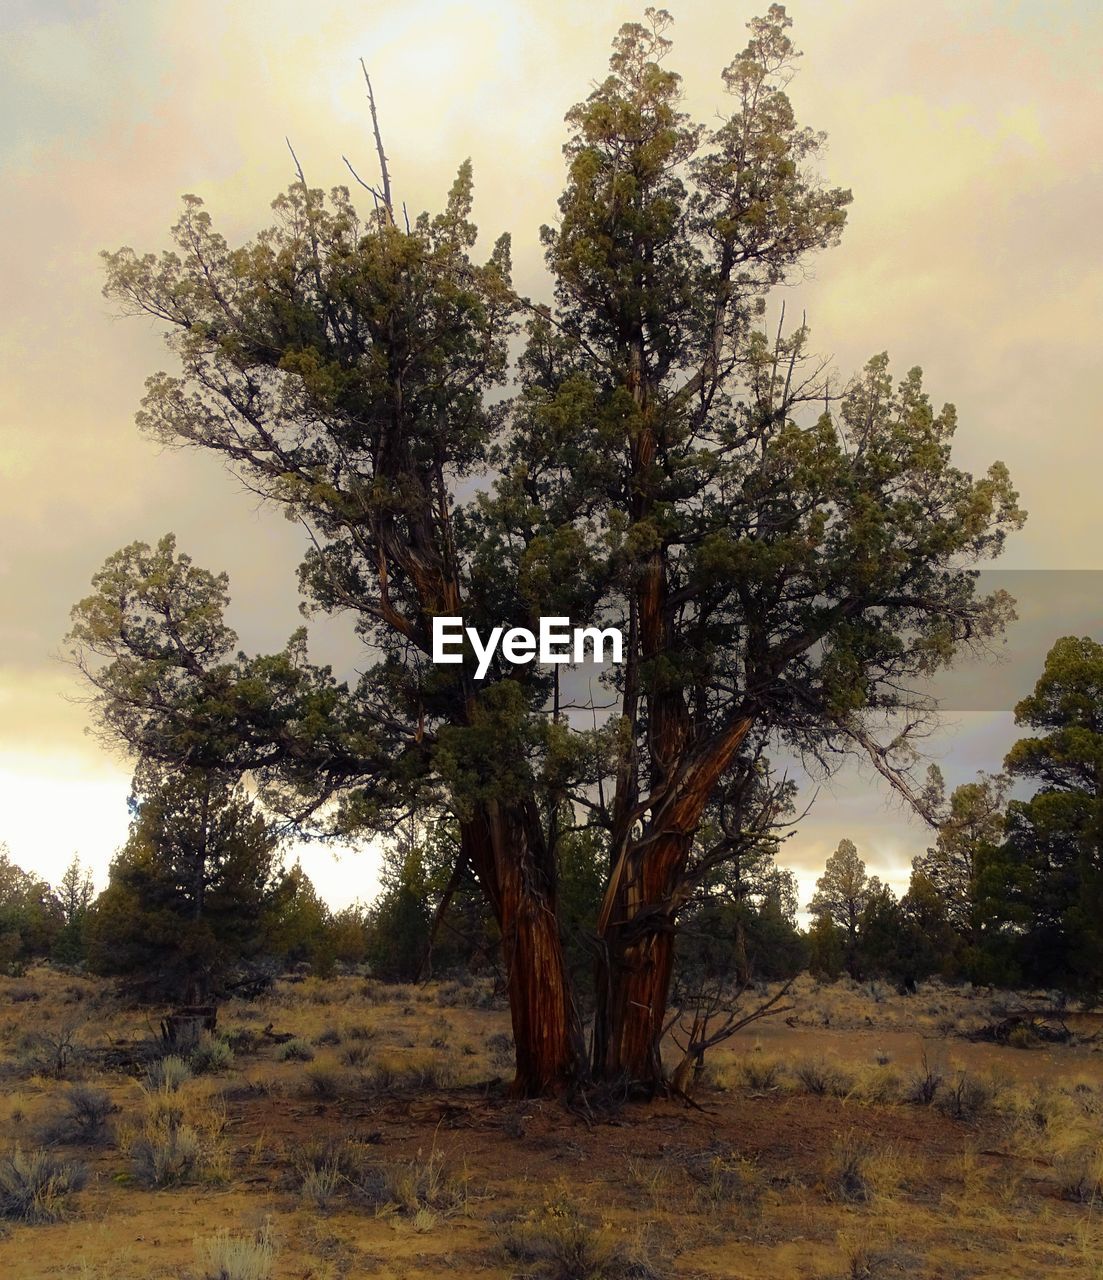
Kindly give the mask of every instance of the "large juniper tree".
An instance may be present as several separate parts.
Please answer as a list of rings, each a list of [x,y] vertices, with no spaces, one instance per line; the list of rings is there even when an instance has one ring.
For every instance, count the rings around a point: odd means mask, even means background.
[[[933,410],[916,369],[897,382],[880,355],[838,395],[806,353],[806,330],[764,332],[766,296],[840,235],[849,193],[823,187],[813,170],[823,138],[796,123],[786,92],[794,57],[784,8],[774,5],[723,75],[730,113],[715,127],[692,123],[680,108],[680,78],[665,67],[667,14],[655,10],[617,36],[608,78],[569,114],[568,177],[557,224],[543,232],[554,300],[535,306],[514,295],[504,239],[483,264],[474,261],[470,168],[463,166],[442,215],[397,223],[386,169],[365,221],[343,188],[326,197],[300,181],[276,202],[276,224],[239,249],[229,247],[193,198],[175,229],[176,250],[158,257],[125,250],[108,257],[109,295],[166,323],[180,372],[151,379],[140,421],[157,439],[216,451],[250,487],[303,522],[311,536],[299,583],[315,608],[350,612],[373,660],[352,691],[308,663],[302,636],[271,658],[237,656],[222,616],[226,584],[189,564],[171,546],[128,548],[105,567],[75,626],[107,729],[140,753],[204,767],[251,769],[288,809],[326,815],[344,831],[386,831],[409,809],[450,812],[459,826],[459,865],[472,868],[501,928],[518,1059],[518,1091],[554,1089],[583,1070],[557,918],[557,852],[580,822],[604,845],[609,873],[596,928],[599,964],[592,1070],[656,1086],[677,916],[704,873],[699,826],[718,789],[758,807],[752,762],[777,741],[827,760],[855,748],[922,807],[906,773],[908,733],[924,711],[906,686],[1003,625],[1006,601],[975,598],[972,563],[997,552],[1022,515],[1000,464],[976,481],[950,463],[954,410]],[[447,613],[478,627],[532,625],[540,614],[622,625],[627,661],[609,676],[619,706],[587,731],[569,723],[549,672],[499,661],[478,681],[472,663],[435,668],[429,659],[432,618]],[[494,399],[508,373],[507,345],[521,317],[527,333],[513,400]],[[878,716],[909,708],[887,747],[876,738]]]
[[[626,666],[616,675],[621,698],[615,792],[597,816],[609,832],[611,873],[599,922],[603,954],[593,1063],[599,1072],[656,1082],[661,1076],[658,1046],[671,970],[675,918],[686,897],[695,830],[717,785],[756,738],[779,733],[802,750],[824,754],[856,746],[922,809],[923,800],[904,775],[908,730],[922,714],[907,682],[949,661],[959,646],[1000,629],[1008,602],[975,597],[970,563],[996,552],[1022,517],[1002,464],[977,481],[950,464],[954,409],[934,411],[915,369],[895,383],[885,356],[875,356],[836,402],[806,357],[804,329],[769,340],[760,321],[767,293],[839,236],[849,193],[822,187],[812,169],[823,138],[797,124],[785,91],[794,59],[784,8],[750,24],[750,44],[722,73],[731,112],[716,129],[696,125],[680,109],[680,79],[665,68],[667,14],[648,10],[648,25],[626,25],[616,41],[609,77],[569,114],[568,177],[557,227],[544,232],[557,306],[532,328],[512,446],[518,484],[543,511],[597,511],[607,543],[605,601],[630,635]],[[873,736],[877,716],[906,707],[910,715],[889,749]],[[574,473],[566,481],[554,464],[569,439]]]

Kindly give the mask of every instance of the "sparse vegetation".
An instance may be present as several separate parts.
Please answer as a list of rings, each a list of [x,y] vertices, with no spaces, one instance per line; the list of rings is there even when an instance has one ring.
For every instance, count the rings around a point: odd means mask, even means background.
[[[866,1204],[876,1196],[893,1190],[899,1174],[896,1159],[890,1151],[876,1149],[851,1130],[836,1141],[829,1155],[824,1172],[825,1192],[829,1199],[847,1204]]]
[[[234,1061],[234,1050],[224,1038],[207,1035],[202,1038],[189,1055],[188,1064],[195,1074],[213,1073],[226,1070]]]
[[[279,1047],[278,1056],[281,1061],[312,1062],[316,1056],[314,1049],[309,1042],[301,1038],[294,1038]]]
[[[853,1077],[839,1065],[822,1058],[803,1059],[793,1066],[793,1075],[805,1091],[816,1096],[843,1096],[853,1087],[854,1081]]]
[[[130,1141],[129,1152],[134,1175],[141,1184],[150,1188],[162,1188],[193,1180],[199,1174],[203,1148],[197,1130],[183,1124],[169,1125],[150,1124]]]
[[[51,1141],[74,1144],[99,1145],[110,1138],[110,1121],[115,1108],[110,1095],[106,1090],[81,1084],[70,1087],[58,1104],[59,1114],[47,1125],[47,1135]]]
[[[151,1065],[147,1071],[147,1080],[150,1088],[155,1091],[162,1090],[173,1093],[193,1077],[192,1069],[188,1062],[175,1055],[167,1055]]]
[[[275,1252],[267,1229],[251,1237],[221,1232],[212,1237],[198,1239],[195,1243],[195,1255],[200,1274],[200,1280],[269,1280],[273,1273]]]
[[[561,1199],[547,1204],[540,1210],[516,1218],[502,1229],[500,1236],[502,1251],[508,1259],[526,1265],[525,1275],[537,1280],[661,1280],[662,1275],[643,1240],[631,1242],[620,1239],[585,1215],[570,1201]]]
[[[488,1044],[509,1041],[505,1011],[475,1007],[449,1009],[451,1051],[429,1044],[441,1031],[435,994],[373,986],[365,999],[361,978],[331,978],[324,1004],[311,984],[282,980],[252,1003],[236,1003],[226,1023],[270,1029],[218,1074],[195,1076],[178,1056],[149,1060],[146,1015],[97,1004],[94,983],[82,1004],[97,1011],[84,1032],[89,1045],[111,1041],[117,1053],[129,1025],[138,1064],[74,1083],[16,1073],[0,1081],[0,1140],[21,1145],[79,1109],[96,1152],[96,1200],[73,1195],[81,1180],[50,1182],[69,1153],[49,1149],[38,1213],[69,1216],[86,1203],[99,1216],[118,1182],[167,1193],[177,1207],[181,1275],[196,1280],[209,1274],[188,1261],[193,1236],[215,1242],[214,1225],[196,1217],[209,1199],[199,1189],[214,1181],[250,1214],[227,1224],[209,1273],[276,1264],[256,1243],[261,1210],[273,1219],[268,1245],[281,1238],[281,1265],[364,1267],[343,1225],[353,1212],[365,1251],[385,1256],[397,1237],[420,1249],[459,1214],[477,1250],[493,1231],[505,1268],[514,1276],[552,1277],[561,1264],[591,1275],[660,1275],[716,1269],[713,1251],[750,1240],[766,1259],[802,1234],[814,1273],[837,1280],[852,1266],[879,1277],[903,1276],[934,1240],[947,1257],[963,1232],[985,1233],[1008,1277],[1020,1238],[1040,1242],[1089,1233],[1100,1194],[1095,1156],[1103,1133],[1103,1102],[1089,1045],[1060,1044],[1030,1060],[1006,1043],[958,1035],[944,1046],[936,1025],[951,1009],[964,1026],[996,1021],[992,994],[925,985],[908,997],[843,980],[825,988],[804,977],[793,984],[791,1023],[757,1030],[754,1045],[721,1047],[705,1078],[696,1108],[636,1108],[596,1092],[567,1106],[507,1100],[500,1084],[484,1092],[491,1069]],[[40,996],[20,1005],[52,1016],[66,998],[60,975],[36,968],[19,980]],[[554,1185],[572,1171],[549,1201],[575,1210],[530,1211],[533,1181]],[[314,1061],[303,1063],[285,1045],[320,1041]],[[0,1026],[0,1041],[18,1054],[21,1032]],[[899,1219],[913,1235],[899,1245],[885,1240]],[[653,1144],[652,1116],[678,1121]],[[369,1060],[352,1069],[346,1051],[370,1046]],[[841,1238],[818,1270],[815,1258],[837,1230]],[[53,1143],[82,1141],[69,1126],[48,1136]]]
[[[924,1051],[919,1069],[911,1075],[907,1084],[905,1095],[908,1101],[921,1105],[930,1106],[935,1102],[945,1082],[945,1070],[940,1063],[929,1061],[926,1052]]]
[[[0,1217],[35,1224],[59,1222],[73,1213],[73,1197],[87,1182],[87,1172],[84,1166],[63,1160],[51,1152],[43,1149],[24,1151],[19,1146],[0,1157]]]
[[[751,1054],[742,1058],[739,1063],[739,1074],[743,1084],[754,1090],[769,1090],[778,1086],[784,1072],[783,1065],[777,1060],[759,1055]]]

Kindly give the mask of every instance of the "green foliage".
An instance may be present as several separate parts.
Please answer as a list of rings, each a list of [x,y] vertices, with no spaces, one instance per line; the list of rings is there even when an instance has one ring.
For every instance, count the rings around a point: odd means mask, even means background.
[[[667,67],[669,15],[658,9],[619,30],[605,80],[568,113],[567,176],[556,227],[542,229],[555,303],[523,303],[512,290],[507,240],[476,262],[471,165],[462,165],[442,211],[400,227],[388,205],[362,219],[343,187],[325,195],[299,181],[275,201],[272,226],[231,247],[196,196],[186,197],[169,252],[106,254],[108,296],[166,326],[176,371],[151,377],[138,422],[158,442],[208,449],[312,534],[299,579],[310,608],[351,614],[369,655],[354,689],[309,662],[301,631],[277,655],[244,656],[224,618],[228,583],[178,554],[171,536],[112,555],[73,614],[73,656],[95,689],[101,727],[146,761],[258,779],[266,802],[291,814],[310,809],[331,832],[389,834],[410,810],[460,824],[465,838],[449,843],[447,874],[403,860],[366,924],[365,957],[409,975],[428,935],[430,901],[454,887],[456,911],[470,906],[472,882],[505,924],[509,958],[550,951],[510,945],[513,918],[582,930],[595,899],[599,849],[616,872],[602,929],[639,939],[634,913],[661,939],[720,864],[746,854],[754,790],[738,786],[715,855],[693,844],[715,791],[752,774],[768,742],[835,760],[843,750],[865,750],[908,792],[908,734],[882,749],[873,732],[882,714],[913,702],[906,684],[949,663],[963,644],[999,634],[1011,610],[1006,597],[977,598],[974,563],[997,554],[1024,517],[1002,463],[975,478],[953,464],[954,408],[933,406],[917,368],[898,377],[880,353],[840,390],[810,354],[807,330],[767,327],[767,294],[840,238],[850,194],[818,179],[823,136],[798,123],[786,91],[797,57],[783,6],[750,23],[748,44],[721,72],[728,108],[714,124],[695,124],[683,109],[681,78]],[[606,676],[618,703],[605,723],[582,724],[561,712],[553,674],[497,660],[479,682],[470,661],[436,668],[429,659],[433,617],[460,614],[471,627],[529,625],[537,612],[620,626],[630,640],[626,664]],[[96,918],[124,924],[150,874],[129,845]],[[329,921],[309,925],[305,898],[296,927],[322,970],[338,948]],[[860,891],[837,920],[825,885],[822,918],[846,935],[846,965],[855,967]],[[607,992],[634,972],[617,937],[604,936],[599,951],[615,969],[597,988]],[[528,318],[514,398],[500,397],[520,312]],[[515,987],[540,1004],[542,981],[567,1006],[553,962]],[[217,943],[187,931],[193,972],[216,966]],[[521,882],[524,901],[503,912],[503,884]],[[740,898],[731,922],[748,932],[755,913]],[[620,1002],[631,1018],[664,998]],[[786,912],[774,910],[768,925],[780,937]]]
[[[942,901],[948,922],[960,940],[961,965],[967,977],[979,977],[977,956],[984,950],[987,920],[983,917],[980,900],[980,875],[1004,836],[1004,813],[1008,783],[1006,777],[981,775],[976,782],[960,785],[951,795],[947,815],[939,827],[936,844],[914,861],[914,866]]]
[[[193,1000],[218,989],[236,964],[260,953],[265,945],[270,913],[281,896],[276,839],[263,818],[241,790],[206,772],[192,771],[174,775],[142,770],[135,779],[134,815],[128,840],[112,863],[108,885],[91,909],[87,925],[89,963],[95,972],[118,975],[146,992]]]
[[[557,845],[559,875],[558,896],[560,923],[568,967],[573,979],[576,996],[586,1008],[592,1007],[593,959],[597,918],[608,870],[608,851],[600,832],[592,828],[579,831],[574,830],[561,833]]]
[[[55,891],[56,896],[59,901],[64,923],[54,942],[51,954],[53,959],[67,964],[78,964],[86,958],[85,925],[89,909],[95,896],[91,872],[81,864],[78,856],[74,855]]]
[[[1025,981],[1097,994],[1103,986],[1103,646],[1088,638],[1064,637],[1053,644],[1033,693],[1016,706],[1016,723],[1040,732],[1017,741],[1004,763],[1010,775],[1035,789],[1028,800],[1012,800],[1007,806],[1006,839],[998,848],[986,850],[981,873],[986,906],[1004,927],[1003,944],[1011,940]]]
[[[63,930],[65,922],[62,904],[55,893],[45,881],[25,871],[13,863],[6,846],[0,843],[0,967],[10,971],[27,960],[48,954]]]
[[[870,877],[854,843],[845,838],[827,861],[823,876],[817,881],[815,894],[808,909],[817,919],[829,922],[842,938],[843,965],[853,978],[861,975],[859,938],[863,917],[876,902],[883,913],[887,904],[886,891],[876,876]],[[823,941],[828,939],[825,931]]]
[[[192,1072],[197,1075],[220,1072],[232,1065],[234,1058],[233,1047],[224,1039],[206,1034],[190,1053],[188,1059],[188,1064]]]
[[[331,914],[329,928],[330,942],[335,962],[350,965],[357,965],[365,962],[368,945],[368,908],[358,902]]]
[[[333,931],[331,914],[298,861],[282,875],[266,907],[264,930],[264,952],[279,958],[287,964],[308,963],[314,975],[325,977],[332,971],[336,958],[337,940]]]
[[[382,893],[370,910],[367,958],[373,974],[391,981],[407,982],[417,980],[428,952],[432,917],[428,878],[423,851],[416,845],[392,854],[384,868]]]
[[[834,982],[842,975],[846,956],[846,941],[844,932],[826,914],[814,917],[808,931],[809,969],[813,976],[825,981]]]
[[[677,980],[682,989],[695,989],[712,982],[742,984],[755,980],[789,979],[802,970],[808,962],[807,946],[795,923],[796,891],[794,874],[772,866],[767,870],[759,867],[760,878],[755,885],[734,883],[727,877],[720,877],[691,902],[681,917],[677,957]]]

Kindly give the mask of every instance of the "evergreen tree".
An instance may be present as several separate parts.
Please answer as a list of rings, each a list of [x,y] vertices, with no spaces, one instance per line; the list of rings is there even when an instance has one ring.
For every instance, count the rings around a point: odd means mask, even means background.
[[[959,786],[951,795],[947,814],[939,826],[936,844],[914,860],[913,868],[942,899],[947,920],[959,939],[954,949],[957,966],[964,975],[982,981],[988,969],[985,958],[986,932],[990,923],[985,917],[980,894],[981,871],[1003,839],[1008,778],[982,775],[977,781]]]
[[[55,891],[60,904],[64,925],[53,946],[52,957],[64,963],[76,964],[85,958],[84,928],[87,915],[95,895],[91,872],[81,864],[75,853]]]
[[[1001,463],[976,480],[951,463],[955,411],[932,407],[917,369],[896,380],[882,354],[843,386],[809,357],[807,330],[766,332],[767,294],[840,237],[850,193],[826,187],[815,173],[823,138],[797,122],[786,92],[796,56],[784,8],[774,4],[721,75],[729,111],[712,127],[687,118],[679,76],[667,67],[669,14],[657,9],[620,29],[606,79],[568,115],[567,178],[556,226],[543,232],[555,299],[546,307],[515,296],[506,241],[475,262],[471,169],[463,165],[442,213],[399,225],[385,172],[377,208],[362,221],[344,188],[326,197],[299,181],[276,202],[275,225],[241,247],[229,247],[195,197],[187,199],[172,254],[109,254],[108,293],[126,307],[166,324],[179,372],[151,378],[140,421],[158,440],[208,449],[312,532],[299,580],[314,607],[352,613],[369,653],[358,688],[346,690],[308,662],[301,634],[279,655],[243,657],[223,619],[226,581],[197,569],[166,540],[156,550],[136,544],[110,559],[76,614],[73,638],[108,732],[143,756],[189,767],[252,770],[292,814],[333,812],[343,832],[387,832],[412,805],[446,810],[459,829],[455,871],[475,877],[501,938],[518,1059],[518,1093],[561,1088],[583,1071],[557,893],[564,813],[595,827],[609,858],[600,912],[593,1073],[658,1087],[664,1075],[659,1051],[679,913],[695,892],[694,841],[715,791],[773,739],[831,761],[854,749],[919,805],[908,771],[908,738],[878,739],[882,716],[913,700],[906,683],[949,662],[962,644],[998,634],[1008,614],[1004,597],[978,598],[972,564],[996,554],[1023,516]],[[457,667],[431,664],[432,619],[447,614],[478,628],[530,626],[541,613],[621,626],[626,662],[609,675],[620,705],[606,723],[582,729],[560,713],[554,673],[497,658],[481,680],[471,653]],[[515,399],[499,399],[519,315],[528,324]]]
[[[330,976],[337,958],[337,941],[334,935],[331,912],[297,860],[279,879],[265,911],[263,950],[287,965],[307,964],[315,976]]]
[[[828,914],[814,916],[808,931],[808,967],[813,976],[823,981],[835,982],[842,974],[846,957],[844,931],[832,921]]]
[[[428,953],[433,916],[428,877],[423,850],[413,839],[393,850],[385,857],[382,878],[383,890],[369,911],[367,960],[374,974],[391,981],[412,982],[419,978]]]
[[[242,790],[207,772],[166,773],[146,768],[137,773],[131,803],[134,814],[128,839],[111,864],[108,886],[92,906],[87,930],[90,967],[96,972],[125,977],[132,986],[145,992],[194,1002],[218,993],[236,964],[259,954],[265,945],[268,916],[279,887],[277,838]]]
[[[7,845],[0,842],[0,968],[11,970],[28,960],[45,956],[49,953],[64,925],[62,906],[54,892],[44,880],[23,870],[12,861]]]
[[[870,877],[854,843],[844,838],[826,862],[824,874],[817,881],[815,894],[808,907],[813,916],[829,921],[839,931],[843,941],[844,965],[853,978],[860,976],[859,936],[864,913],[876,901],[883,914],[886,904],[884,895],[888,892],[876,876]]]
[[[923,872],[913,867],[908,890],[901,901],[903,928],[901,932],[899,971],[900,977],[916,981],[937,974],[950,979],[965,976],[972,980],[985,980],[983,972],[969,955],[962,956],[960,936],[953,926],[944,896]]]
[[[1103,989],[1103,646],[1089,638],[1063,637],[1052,646],[1034,691],[1015,707],[1015,723],[1038,731],[1016,742],[1004,762],[1009,775],[1035,788],[1029,799],[1011,801],[1007,807],[1005,843],[986,854],[981,872],[988,903],[997,919],[1013,930],[1024,980],[1094,994]]]

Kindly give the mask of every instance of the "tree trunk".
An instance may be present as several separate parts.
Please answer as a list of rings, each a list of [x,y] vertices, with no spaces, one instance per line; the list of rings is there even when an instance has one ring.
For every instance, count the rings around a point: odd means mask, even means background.
[[[639,839],[632,841],[614,872],[597,925],[602,946],[598,972],[592,1063],[595,1077],[606,1080],[622,1079],[651,1095],[665,1085],[661,1056],[661,1036],[666,1015],[674,957],[675,916],[681,902],[684,874],[696,828],[713,789],[752,726],[751,717],[740,717],[702,749],[684,770],[678,785],[653,807],[653,817]]]
[[[672,832],[648,846],[646,856],[632,859],[639,864],[632,881],[618,897],[615,916],[602,931],[603,953],[598,972],[592,1065],[596,1078],[607,1080],[624,1079],[651,1095],[662,1085],[661,1038],[673,966],[674,921],[662,905],[688,851],[688,838]]]
[[[489,801],[460,826],[464,848],[490,902],[500,928],[516,1054],[516,1075],[510,1090],[515,1097],[531,1097],[560,1092],[577,1078],[582,1066],[581,1038],[559,934],[555,869],[532,805],[516,808]]]

